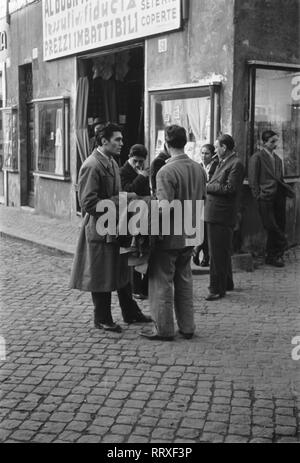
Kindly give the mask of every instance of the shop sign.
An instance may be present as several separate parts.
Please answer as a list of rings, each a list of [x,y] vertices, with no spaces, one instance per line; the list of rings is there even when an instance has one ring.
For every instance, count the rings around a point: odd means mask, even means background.
[[[7,44],[7,35],[6,31],[0,31],[0,51],[6,50],[8,45]]]
[[[43,42],[44,60],[46,61],[73,54],[135,39],[163,33],[181,28],[181,0],[42,0],[43,14]]]

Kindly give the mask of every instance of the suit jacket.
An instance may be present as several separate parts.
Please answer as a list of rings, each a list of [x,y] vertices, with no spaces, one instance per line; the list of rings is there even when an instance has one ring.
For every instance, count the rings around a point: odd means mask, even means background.
[[[184,200],[190,200],[193,206],[192,215],[192,224],[196,225],[196,211],[197,205],[196,201],[204,200],[206,195],[206,174],[202,166],[198,162],[191,160],[186,154],[182,154],[175,157],[171,157],[163,167],[159,171],[157,175],[157,200],[167,200],[171,202],[174,200],[179,200],[184,208]],[[164,249],[181,249],[187,246],[186,236],[184,232],[184,223],[182,223],[183,229],[182,235],[175,236],[172,232],[172,222],[171,224],[171,236],[165,236],[158,246]]]
[[[127,259],[126,255],[120,255],[119,250],[120,248],[118,242],[108,242],[107,236],[101,236],[97,233],[96,226],[97,220],[100,214],[96,210],[99,201],[105,199],[110,199],[114,200],[121,188],[119,169],[114,160],[111,167],[109,161],[95,149],[92,154],[85,160],[79,172],[78,185],[78,198],[82,211],[86,213],[79,236],[73,263],[71,275],[70,287],[85,291],[98,292],[109,292],[123,287],[127,284],[129,275]]]
[[[275,172],[269,155],[263,148],[251,156],[249,163],[249,183],[253,195],[255,199],[270,200],[274,199],[278,188],[278,183],[275,178],[272,177],[269,171],[270,170],[274,172],[276,178],[281,181],[283,180],[283,172],[282,161],[276,154],[274,155],[275,161]]]
[[[150,178],[153,195],[154,194],[156,193],[156,179],[158,171],[166,164],[166,162],[170,157],[168,154],[163,151],[158,154],[158,155],[152,162],[150,166]]]
[[[208,179],[208,181],[210,181],[219,163],[218,160],[214,160],[211,165],[209,170],[208,173],[207,172],[204,164],[201,161],[201,164],[207,174]]]
[[[214,160],[210,168],[208,175],[208,181],[210,181],[214,174],[216,169],[217,168],[219,163],[218,160]]]
[[[133,168],[128,161],[127,161],[123,167],[121,167],[120,172],[122,190],[128,192],[133,192],[140,196],[150,196],[149,178],[137,173]]]
[[[228,226],[234,227],[238,210],[238,204],[244,177],[244,166],[235,153],[220,163],[213,176],[207,186],[207,199],[205,205],[205,221],[211,223],[217,223]]]

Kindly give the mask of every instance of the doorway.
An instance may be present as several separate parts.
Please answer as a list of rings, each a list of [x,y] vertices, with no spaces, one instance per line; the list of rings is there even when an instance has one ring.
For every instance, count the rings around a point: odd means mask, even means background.
[[[22,174],[22,204],[34,208],[35,204],[35,190],[34,171],[36,170],[35,161],[34,136],[34,106],[32,102],[33,96],[33,87],[32,64],[30,63],[20,67],[19,81],[20,91],[20,133],[25,134],[21,144],[21,152],[25,154],[21,156]]]
[[[78,75],[88,79],[88,95],[81,99],[86,101],[86,124],[89,140],[93,139],[95,123],[101,123],[112,122],[118,124],[122,129],[124,140],[124,145],[118,163],[121,167],[126,162],[130,147],[134,144],[139,143],[144,144],[144,46],[140,45],[117,50],[93,54],[78,60]],[[77,177],[83,160],[77,153]],[[92,148],[91,142],[88,152],[85,157],[91,154]],[[77,211],[79,212],[79,205],[77,199]]]
[[[108,53],[95,55],[84,59],[85,68],[89,83],[89,89],[87,113],[88,123],[89,137],[93,137],[93,125],[96,121],[100,123],[104,123],[110,121],[118,124],[122,128],[124,140],[124,146],[120,158],[120,166],[127,160],[130,146],[136,143],[144,143],[144,50],[142,45],[137,47],[129,48]]]

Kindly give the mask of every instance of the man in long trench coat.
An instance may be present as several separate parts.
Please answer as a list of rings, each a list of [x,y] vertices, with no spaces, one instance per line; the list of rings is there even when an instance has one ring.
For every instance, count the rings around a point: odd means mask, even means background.
[[[78,183],[78,197],[81,208],[85,214],[82,228],[79,236],[72,269],[70,287],[76,289],[91,292],[94,306],[94,317],[95,327],[109,331],[122,332],[121,327],[113,322],[111,311],[111,292],[117,290],[123,318],[126,323],[133,323],[150,322],[151,318],[143,314],[132,297],[131,287],[129,281],[129,274],[127,256],[120,254],[120,247],[117,241],[108,235],[102,237],[97,233],[96,224],[100,214],[96,210],[99,200],[110,199],[118,195],[121,189],[121,185],[118,164],[114,161],[113,156],[119,156],[123,145],[123,139],[121,130],[116,124],[107,123],[97,135],[97,147],[85,161],[80,169]]]

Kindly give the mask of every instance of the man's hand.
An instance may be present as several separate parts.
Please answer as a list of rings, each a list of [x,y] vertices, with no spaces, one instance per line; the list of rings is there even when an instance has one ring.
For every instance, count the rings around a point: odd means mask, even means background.
[[[143,175],[145,177],[149,177],[149,170],[147,169],[145,170],[137,170],[138,174]]]

